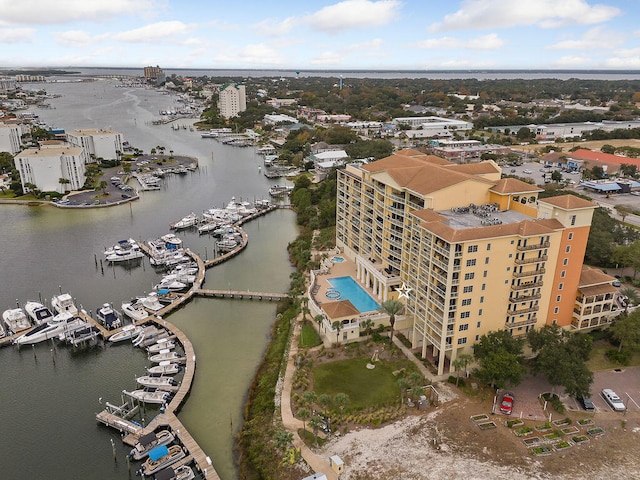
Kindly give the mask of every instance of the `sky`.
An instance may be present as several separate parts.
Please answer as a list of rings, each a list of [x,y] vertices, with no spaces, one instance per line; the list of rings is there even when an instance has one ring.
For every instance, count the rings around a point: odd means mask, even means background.
[[[416,70],[518,69],[640,69],[640,0],[246,0],[239,2],[211,0],[0,0],[0,67],[141,67],[154,64],[166,68],[335,70],[345,69]]]

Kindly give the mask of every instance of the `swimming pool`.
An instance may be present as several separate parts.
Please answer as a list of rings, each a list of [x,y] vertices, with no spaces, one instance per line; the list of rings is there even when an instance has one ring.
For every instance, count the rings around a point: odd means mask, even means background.
[[[334,256],[333,258],[332,256],[332,262],[335,263],[341,263],[345,261],[346,260],[342,257],[338,256]]]
[[[380,306],[352,277],[347,276],[328,279],[328,283],[336,290],[340,293],[340,300],[349,300],[361,313],[378,310]]]

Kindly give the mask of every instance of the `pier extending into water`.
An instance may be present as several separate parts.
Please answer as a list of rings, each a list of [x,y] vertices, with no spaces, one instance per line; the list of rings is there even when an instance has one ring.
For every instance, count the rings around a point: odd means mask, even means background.
[[[223,290],[201,289],[193,291],[193,295],[206,297],[219,298],[229,298],[249,300],[274,301],[279,301],[288,298],[288,294],[244,291]]]

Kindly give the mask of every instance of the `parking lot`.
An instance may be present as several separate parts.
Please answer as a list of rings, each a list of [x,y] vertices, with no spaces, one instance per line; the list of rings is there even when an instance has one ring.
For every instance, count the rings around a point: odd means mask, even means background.
[[[628,412],[636,412],[640,411],[640,367],[623,367],[617,371],[609,370],[594,373],[594,382],[591,389],[593,401],[597,411],[604,411],[609,412],[613,410],[603,398],[600,393],[602,389],[607,388],[614,390],[622,400],[626,406]]]

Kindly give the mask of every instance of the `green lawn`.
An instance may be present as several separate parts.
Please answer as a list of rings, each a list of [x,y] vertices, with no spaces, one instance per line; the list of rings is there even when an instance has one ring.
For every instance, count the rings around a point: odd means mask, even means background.
[[[615,347],[607,343],[603,344],[594,344],[591,352],[589,360],[586,362],[588,367],[592,371],[598,371],[624,367],[624,366],[612,362],[605,356],[605,352],[610,349]],[[640,352],[636,352],[631,355],[629,366],[636,366],[640,365]]]
[[[405,368],[407,373],[414,370],[415,366],[410,362],[405,360],[391,361],[386,360],[377,362],[374,369],[367,369],[366,366],[370,359],[361,359],[345,360],[327,363],[314,368],[312,372],[314,391],[319,395],[326,393],[332,396],[338,393],[344,393],[349,396],[350,402],[347,410],[357,410],[369,407],[379,407],[390,403],[399,401],[400,391],[397,381],[399,377],[394,376],[392,372]]]
[[[307,348],[314,347],[323,343],[321,339],[314,328],[310,324],[305,323],[302,327],[300,338],[300,347]]]

